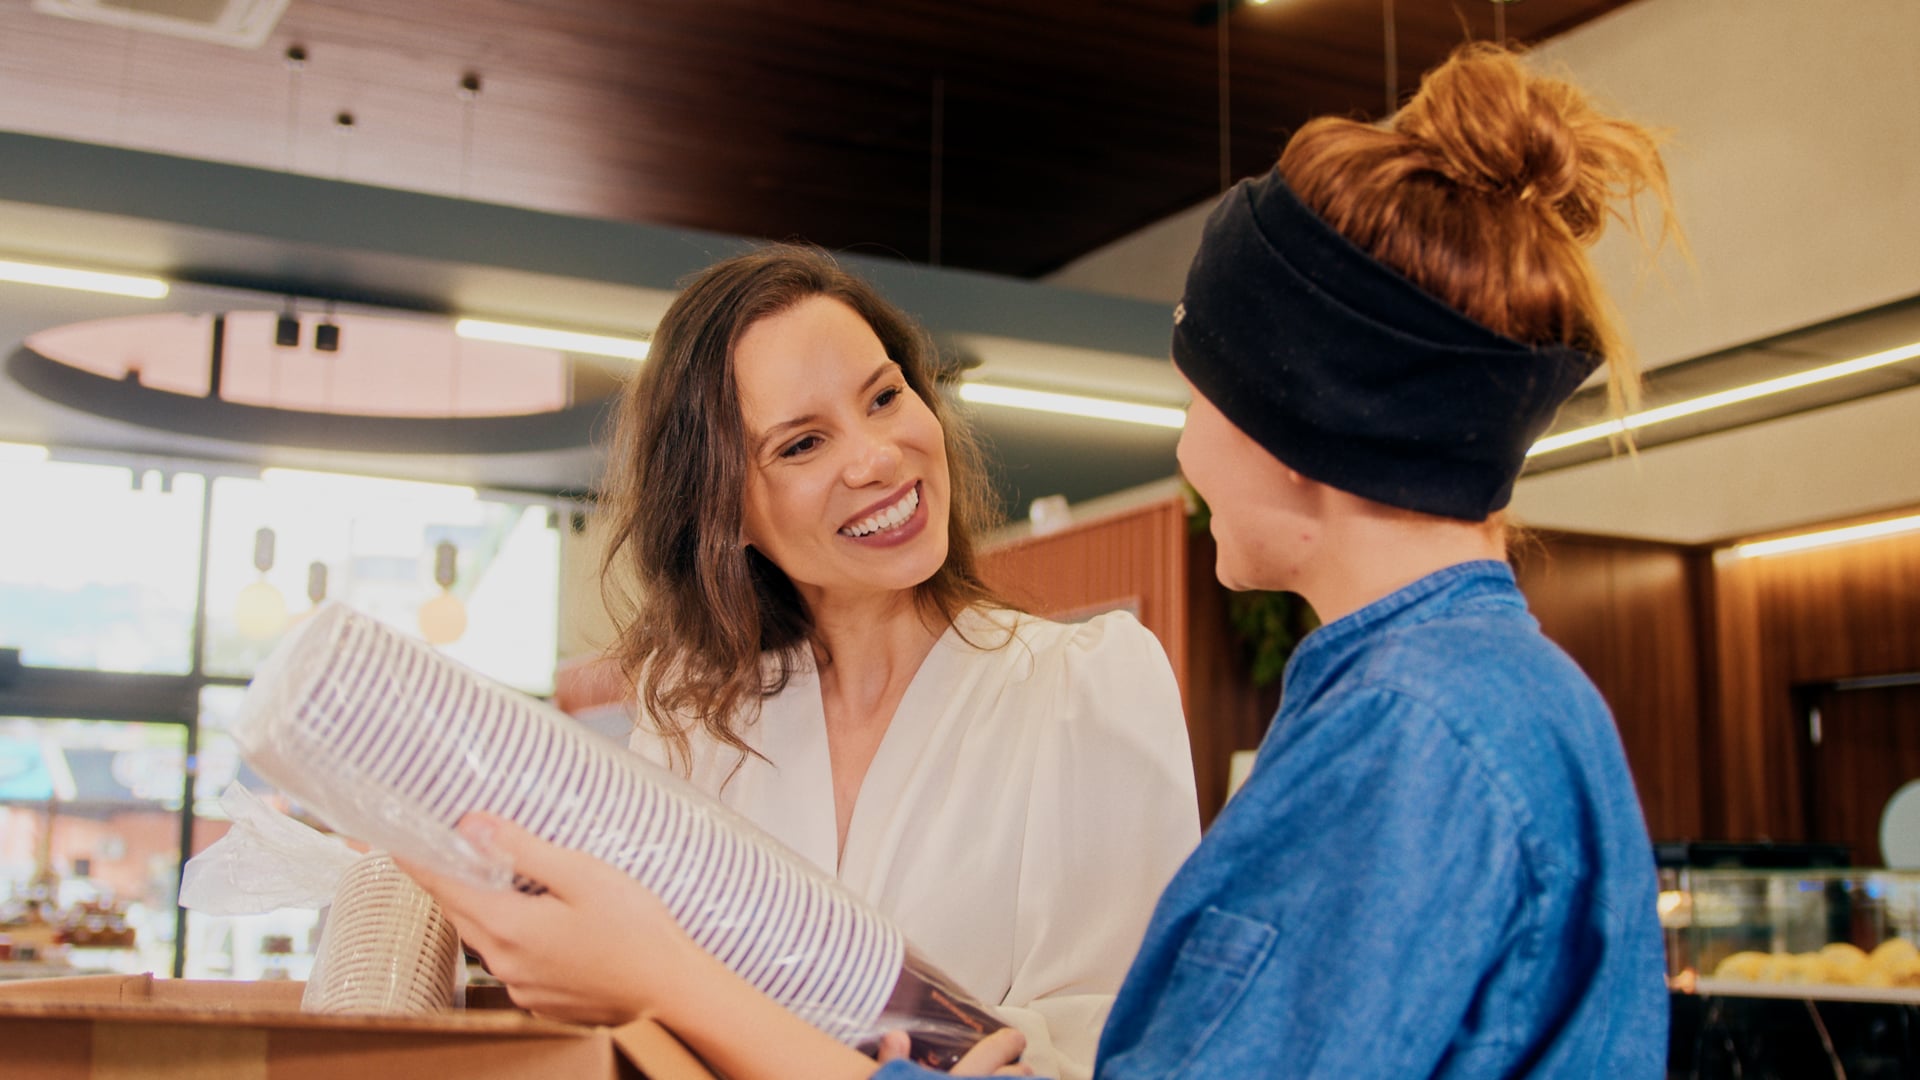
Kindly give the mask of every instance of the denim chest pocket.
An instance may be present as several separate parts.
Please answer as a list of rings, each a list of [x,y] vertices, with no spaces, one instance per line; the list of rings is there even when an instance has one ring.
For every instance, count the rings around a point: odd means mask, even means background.
[[[1144,1032],[1130,1048],[1102,1074],[1118,1078],[1152,1078],[1182,1076],[1213,1039],[1237,1036],[1235,1031],[1222,1031],[1223,1022],[1238,1003],[1272,951],[1278,933],[1272,926],[1209,906],[1200,912],[1177,954]]]

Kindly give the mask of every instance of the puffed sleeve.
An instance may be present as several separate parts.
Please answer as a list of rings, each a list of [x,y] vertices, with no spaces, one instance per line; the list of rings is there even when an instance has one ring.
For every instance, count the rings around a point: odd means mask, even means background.
[[[1051,707],[1033,721],[1040,726],[1019,882],[1013,975],[1009,992],[999,1013],[1029,1039],[1026,1060],[1040,1076],[1089,1077],[1101,1029],[1161,892],[1200,839],[1197,802],[1188,736],[1174,675],[1160,642],[1130,615],[1111,612],[1074,628],[1057,658]]]

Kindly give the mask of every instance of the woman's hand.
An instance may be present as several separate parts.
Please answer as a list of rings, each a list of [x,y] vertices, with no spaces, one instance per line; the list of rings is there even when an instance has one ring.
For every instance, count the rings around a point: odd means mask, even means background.
[[[590,855],[556,846],[499,817],[473,812],[461,820],[459,830],[472,844],[509,855],[516,874],[537,882],[547,890],[539,895],[479,888],[410,864],[403,867],[443,906],[466,945],[483,957],[489,971],[503,982],[515,1004],[536,1015],[572,1022],[616,1025],[631,1020],[674,991],[676,973],[685,970],[686,956],[699,951],[656,897],[631,877]]]
[[[1017,1062],[1026,1047],[1026,1037],[1015,1028],[1007,1027],[994,1032],[975,1044],[953,1067],[949,1074],[957,1076],[1033,1076],[1033,1069]],[[894,1031],[882,1036],[877,1059],[883,1064],[908,1057],[911,1038],[903,1031]]]
[[[765,996],[695,945],[653,893],[625,874],[592,856],[553,845],[498,817],[473,812],[461,820],[460,831],[476,846],[508,854],[517,874],[546,888],[538,895],[478,888],[411,864],[404,867],[441,904],[467,945],[481,955],[517,1005],[537,1015],[578,1023],[621,1024],[645,1013],[654,1015],[723,1074],[750,1080],[805,1076],[839,1080],[862,1080],[875,1070],[874,1062],[812,1027]],[[1008,1028],[981,1041],[955,1068],[956,1075],[1032,1075],[1025,1067],[1000,1068],[1019,1058],[1025,1037]]]

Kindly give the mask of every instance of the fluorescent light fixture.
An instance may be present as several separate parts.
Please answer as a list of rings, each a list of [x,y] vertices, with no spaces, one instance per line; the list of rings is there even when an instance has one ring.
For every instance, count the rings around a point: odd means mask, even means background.
[[[980,382],[962,382],[959,389],[960,398],[970,403],[995,405],[1177,429],[1184,427],[1185,410],[1178,408],[1008,387]]]
[[[1528,452],[1528,458],[1717,408],[1825,382],[1920,357],[1920,341],[1911,344],[1853,359],[1628,415],[1621,420],[1609,421],[1546,437],[1536,442]]]
[[[475,488],[468,486],[385,478],[267,466],[260,471],[261,480],[277,488],[329,497],[428,502],[439,504],[473,502],[479,497]]]
[[[45,446],[7,442],[0,442],[0,464],[28,464],[46,462],[50,456],[49,450]]]
[[[168,283],[156,278],[90,271],[28,263],[0,260],[0,281],[46,286],[149,299],[165,298],[169,290]]]
[[[1888,536],[1920,530],[1920,514],[1899,518],[1796,535],[1777,539],[1737,545],[1733,550],[1736,557],[1747,558],[1776,555],[1814,548]]]
[[[563,351],[607,356],[638,361],[646,358],[650,344],[643,340],[464,318],[456,322],[455,331],[458,336],[470,339],[557,349]]]

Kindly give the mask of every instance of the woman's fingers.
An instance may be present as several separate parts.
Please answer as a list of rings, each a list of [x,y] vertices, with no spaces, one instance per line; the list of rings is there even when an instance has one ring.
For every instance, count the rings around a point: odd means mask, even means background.
[[[1031,1075],[1031,1070],[1015,1065],[1026,1046],[1025,1036],[1016,1028],[1008,1027],[994,1032],[981,1040],[963,1056],[951,1071],[953,1075],[970,1076],[996,1075]]]
[[[658,898],[627,874],[585,853],[559,847],[502,818],[476,812],[461,819],[459,831],[479,848],[510,858],[516,878],[545,888],[486,888],[409,863],[403,866],[440,904],[465,942],[485,957],[490,972],[506,984],[515,1003],[532,1013],[577,1022],[618,1023],[648,1009],[671,980],[663,970],[650,980],[650,963],[693,945]]]
[[[884,1064],[892,1061],[906,1058],[911,1051],[911,1039],[905,1031],[895,1030],[884,1033],[879,1041],[877,1059],[879,1063]]]
[[[500,891],[476,887],[451,876],[438,873],[406,860],[396,860],[398,866],[435,899],[460,928],[465,929],[467,925],[481,920],[475,916],[492,905],[488,902],[510,895]]]
[[[435,900],[453,925],[460,940],[475,952],[490,958],[511,957],[511,951],[502,945],[531,917],[527,909],[538,900],[514,891],[475,886],[449,875],[440,874],[410,862],[399,861],[399,865]]]
[[[464,815],[458,825],[459,832],[482,850],[503,853],[511,859],[516,889],[535,895],[549,891],[565,896],[589,895],[597,884],[605,884],[600,875],[609,872],[626,877],[592,856],[546,841],[508,819],[477,811]]]
[[[1032,1069],[1017,1062],[1026,1045],[1025,1036],[1014,1028],[1004,1028],[977,1042],[952,1068],[951,1075],[960,1076],[1010,1075],[1015,1076],[1032,1076]],[[911,1038],[905,1030],[894,1030],[883,1034],[878,1044],[877,1061],[883,1065],[896,1060],[908,1059],[911,1052]]]

